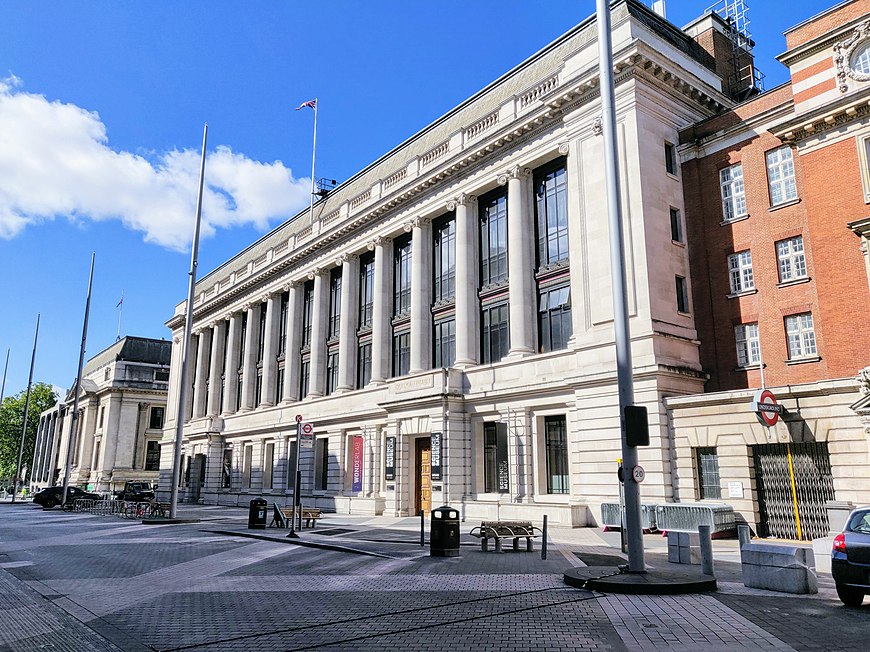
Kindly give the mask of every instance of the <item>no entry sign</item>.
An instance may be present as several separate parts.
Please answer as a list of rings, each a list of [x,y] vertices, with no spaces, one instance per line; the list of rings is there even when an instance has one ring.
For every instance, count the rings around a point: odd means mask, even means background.
[[[771,427],[776,424],[783,409],[776,399],[773,393],[767,389],[757,390],[754,396],[753,403],[753,408],[761,424],[767,427]]]

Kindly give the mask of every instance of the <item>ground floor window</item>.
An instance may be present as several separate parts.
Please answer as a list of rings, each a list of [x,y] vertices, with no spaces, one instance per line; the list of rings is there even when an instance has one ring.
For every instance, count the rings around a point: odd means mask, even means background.
[[[246,488],[252,488],[252,473],[253,451],[253,446],[249,445],[244,447],[244,453],[242,475],[242,486]]]
[[[568,448],[567,443],[567,429],[565,416],[545,417],[546,472],[547,478],[547,494],[569,494]]]
[[[265,447],[263,473],[263,489],[272,489],[273,485],[274,445],[274,443],[267,443]]]
[[[160,445],[158,441],[147,441],[146,446],[146,453],[144,470],[149,471],[159,470],[160,454]]]
[[[721,492],[718,455],[715,447],[700,447],[695,449],[696,453],[697,474],[698,480],[699,499],[721,499]]]
[[[295,474],[296,470],[297,445],[297,441],[290,441],[288,444],[287,469],[286,480],[286,486],[287,490],[295,489],[296,478]]]
[[[222,474],[222,480],[221,484],[222,488],[230,488],[232,480],[233,452],[231,448],[226,448],[223,453]]]
[[[315,460],[315,488],[319,490],[328,490],[329,453],[328,440],[327,438],[316,439]]]

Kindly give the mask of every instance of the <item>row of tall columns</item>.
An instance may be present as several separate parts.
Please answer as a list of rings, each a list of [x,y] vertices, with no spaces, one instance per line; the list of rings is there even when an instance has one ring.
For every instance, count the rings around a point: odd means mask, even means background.
[[[248,410],[264,405],[297,400],[299,392],[303,284],[295,281],[284,288],[288,293],[284,373],[282,396],[276,396],[281,297],[277,292],[245,307],[247,322],[242,343],[242,312],[235,313],[197,333],[194,389],[189,413],[195,418]],[[507,219],[511,356],[526,356],[536,351],[535,333],[534,238],[533,208],[528,169],[515,166],[498,177],[499,184],[507,186]],[[478,296],[479,228],[476,197],[463,194],[448,202],[447,209],[455,212],[455,273],[456,367],[466,367],[479,363],[480,308]],[[410,339],[410,373],[420,372],[431,368],[433,231],[430,219],[417,218],[404,228],[412,233]],[[380,384],[392,375],[393,241],[388,237],[378,237],[368,245],[374,252],[374,289],[373,304],[371,382]],[[342,270],[338,373],[336,392],[350,391],[356,386],[357,340],[359,301],[359,257],[345,254],[336,261]],[[317,397],[326,394],[327,330],[329,319],[330,271],[322,268],[308,275],[314,282],[308,396]],[[258,370],[261,305],[265,302],[266,320],[263,360]],[[257,376],[262,373],[262,394],[257,398]],[[242,375],[241,390],[238,380],[239,369]],[[225,378],[221,397],[221,374]],[[244,344],[244,359],[239,359]]]

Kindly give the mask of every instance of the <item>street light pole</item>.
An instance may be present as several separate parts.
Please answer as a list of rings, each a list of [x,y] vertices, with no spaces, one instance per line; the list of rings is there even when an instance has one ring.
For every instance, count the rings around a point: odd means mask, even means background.
[[[26,395],[22,428],[17,461],[12,502],[15,503],[15,498],[19,488],[20,480],[22,459],[27,427],[28,416],[35,361],[38,337],[40,318],[38,313],[36,324],[33,349]]]
[[[187,392],[187,374],[193,314],[193,304],[195,291],[202,202],[206,156],[207,133],[208,127],[206,122],[203,132],[199,186],[189,274],[189,287],[186,306],[186,314],[182,344],[182,350],[181,369],[179,377],[179,390],[176,414],[176,422],[172,474],[172,484],[170,494],[170,518],[176,518],[179,484],[180,484],[182,443],[184,422],[184,409]]]
[[[599,50],[600,93],[602,105],[602,124],[604,140],[605,167],[611,266],[612,286],[621,444],[622,451],[629,572],[645,573],[639,486],[631,474],[637,463],[637,452],[635,447],[628,445],[625,427],[625,407],[634,404],[633,375],[628,317],[627,292],[623,246],[622,215],[619,190],[620,184],[617,160],[615,93],[614,84],[610,4],[608,0],[597,0],[597,19]]]

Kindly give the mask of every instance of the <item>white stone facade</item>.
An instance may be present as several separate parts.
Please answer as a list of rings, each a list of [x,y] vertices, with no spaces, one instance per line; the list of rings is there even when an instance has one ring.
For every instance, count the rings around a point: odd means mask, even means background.
[[[334,190],[313,207],[284,224],[197,282],[184,431],[184,500],[240,505],[259,495],[283,504],[294,493],[286,471],[298,415],[313,425],[316,443],[300,457],[303,502],[344,513],[415,515],[429,474],[418,467],[418,445],[429,446],[432,433],[441,433],[441,478],[431,478],[431,507],[447,503],[459,509],[464,519],[549,517],[551,523],[585,525],[600,522],[599,503],[618,499],[617,462],[620,446],[602,138],[600,134],[596,24],[589,19]],[[681,180],[665,169],[665,150],[682,128],[727,106],[719,78],[692,57],[691,39],[636,2],[620,2],[612,10],[625,241],[636,402],[649,408],[652,445],[639,451],[647,476],[641,489],[644,502],[671,500],[675,457],[662,397],[704,391],[692,313],[676,309],[675,276],[691,283],[685,246],[672,242],[669,208],[683,209]],[[564,169],[568,255],[547,266],[536,251],[539,238],[549,239],[536,195],[544,170]],[[544,351],[540,296],[560,283],[570,289],[571,338],[556,350]],[[161,473],[161,489],[170,484],[185,307],[181,302],[167,324],[173,332],[173,358]],[[484,207],[496,196],[506,211],[506,277],[487,284],[481,257],[505,253],[482,245]],[[455,221],[455,292],[442,302],[437,297],[434,232],[443,219]],[[436,366],[435,328],[442,308],[455,322],[455,356],[450,364]],[[484,337],[492,306],[505,306],[510,345],[489,363],[495,340]],[[375,254],[371,322],[361,327],[361,267]],[[352,490],[352,437],[364,438],[362,490]],[[563,453],[548,447],[546,431],[563,420],[566,432]],[[370,343],[370,380],[358,387],[361,346]],[[389,438],[395,438],[395,476],[387,480],[384,451]],[[411,282],[407,311],[396,310],[405,299],[396,289],[406,273]],[[569,471],[564,485],[549,466],[563,454]],[[404,245],[412,249],[407,269],[394,263]],[[493,460],[500,463],[501,492],[493,476]],[[340,304],[330,294],[341,273]]]
[[[160,446],[165,418],[169,371],[170,342],[136,337],[125,337],[90,359],[84,366],[78,407],[79,411],[71,458],[70,485],[101,493],[108,493],[122,488],[127,480],[141,480],[157,483],[159,479]],[[31,489],[36,489],[62,484],[70,439],[74,396],[72,388],[67,397],[41,415],[34,455]]]

